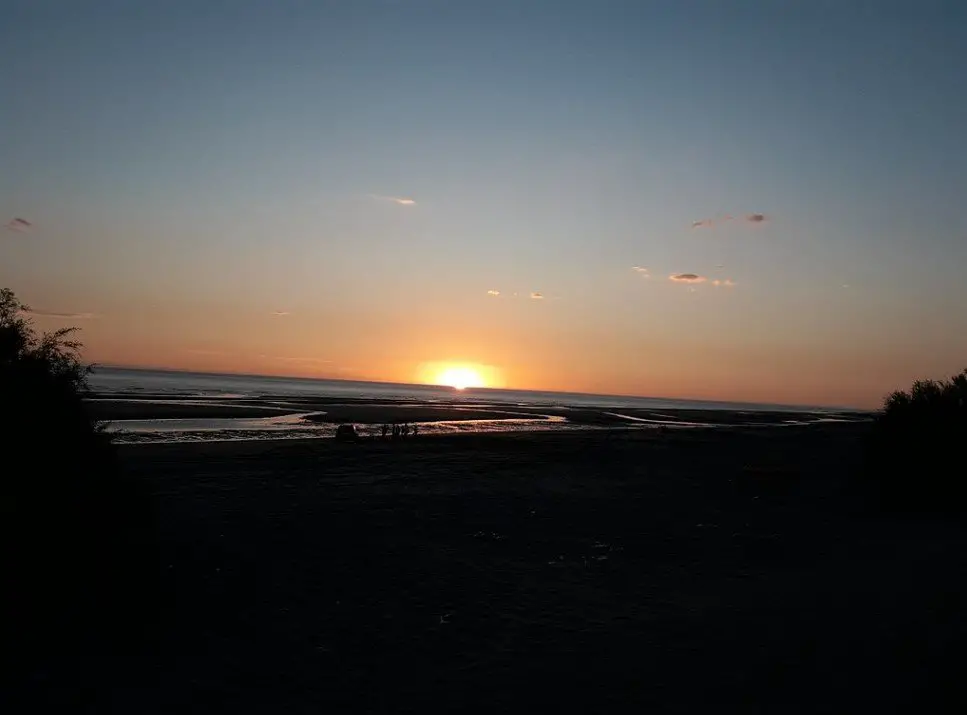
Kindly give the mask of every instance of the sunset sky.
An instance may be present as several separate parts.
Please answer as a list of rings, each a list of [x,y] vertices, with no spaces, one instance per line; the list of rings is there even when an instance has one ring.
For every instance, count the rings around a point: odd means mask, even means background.
[[[963,2],[822,1],[403,1],[392,2],[0,0],[0,223],[12,222],[0,234],[0,282],[32,305],[38,327],[82,326],[87,358],[106,364],[410,382],[427,380],[446,366],[470,365],[496,387],[869,407],[918,376],[943,377],[967,367],[967,8]]]

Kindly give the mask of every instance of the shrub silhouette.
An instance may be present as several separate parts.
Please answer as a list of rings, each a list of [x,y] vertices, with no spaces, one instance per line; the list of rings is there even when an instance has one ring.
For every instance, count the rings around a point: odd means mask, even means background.
[[[967,484],[963,470],[963,440],[967,439],[967,369],[947,381],[921,380],[914,383],[909,391],[896,391],[886,398],[882,412],[876,418],[870,446],[869,464],[872,478],[876,481],[883,497],[890,505],[935,510],[960,511],[967,507]]]
[[[136,632],[145,619],[135,611],[143,609],[154,569],[151,545],[152,523],[147,499],[119,471],[108,433],[87,414],[84,401],[90,369],[80,361],[80,345],[69,328],[38,336],[26,314],[27,309],[9,289],[0,289],[0,528],[3,562],[3,609],[0,641],[16,651],[18,661],[24,668],[52,651],[63,655],[79,647],[86,651],[117,643],[116,637]]]

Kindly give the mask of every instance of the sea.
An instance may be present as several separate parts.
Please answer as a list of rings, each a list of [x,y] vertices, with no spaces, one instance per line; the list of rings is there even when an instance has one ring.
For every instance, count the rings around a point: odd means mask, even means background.
[[[99,399],[173,404],[221,406],[234,404],[297,405],[285,401],[317,397],[328,400],[363,401],[374,404],[451,405],[458,407],[504,409],[516,407],[539,412],[539,408],[598,410],[612,417],[628,419],[628,427],[685,426],[712,426],[716,422],[686,421],[669,416],[668,421],[622,415],[621,410],[695,410],[709,413],[796,413],[807,421],[839,421],[844,411],[822,407],[518,390],[475,388],[460,390],[441,386],[234,374],[223,374],[115,367],[97,367],[88,382]],[[113,420],[108,427],[117,433],[117,441],[135,443],[332,437],[335,427],[305,420],[306,415],[294,409],[292,414],[261,417],[130,419]],[[560,416],[534,414],[525,416],[508,414],[508,419],[447,421],[420,424],[422,434],[463,432],[556,431],[579,428]],[[785,419],[783,423],[802,422]]]

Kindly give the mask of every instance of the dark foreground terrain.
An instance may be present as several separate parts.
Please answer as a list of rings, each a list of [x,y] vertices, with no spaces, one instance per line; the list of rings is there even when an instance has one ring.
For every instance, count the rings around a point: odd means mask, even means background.
[[[121,450],[125,470],[148,483],[157,500],[167,593],[162,611],[148,614],[162,625],[159,642],[145,652],[66,665],[37,677],[36,704],[122,713],[567,712],[857,712],[963,711],[967,704],[963,680],[967,639],[967,535],[950,521],[883,516],[847,486],[857,468],[862,425],[828,425],[754,430],[467,436],[347,445],[325,441],[134,446]]]

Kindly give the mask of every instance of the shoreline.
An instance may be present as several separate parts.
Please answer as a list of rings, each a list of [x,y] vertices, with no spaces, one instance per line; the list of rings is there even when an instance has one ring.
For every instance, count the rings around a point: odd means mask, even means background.
[[[574,424],[624,424],[637,421],[661,424],[688,423],[723,424],[769,423],[807,419],[864,419],[874,414],[855,411],[736,410],[718,409],[615,407],[604,406],[532,405],[474,401],[423,401],[356,398],[306,398],[279,396],[257,398],[229,397],[163,397],[155,395],[137,398],[93,392],[86,401],[93,417],[105,421],[164,419],[193,419],[282,416],[311,413],[310,421],[333,423],[379,424],[404,421],[421,423],[445,421],[545,418],[562,418]]]
[[[258,397],[238,395],[216,396],[197,394],[189,397],[152,393],[136,396],[94,392],[86,400],[90,414],[116,435],[115,442],[132,444],[171,443],[323,440],[333,438],[338,425],[353,424],[364,441],[381,437],[384,425],[409,424],[419,429],[419,437],[466,433],[483,434],[606,432],[707,429],[723,430],[864,422],[870,420],[870,414],[854,413],[743,410],[546,405],[487,403],[477,400],[428,400],[271,395]]]
[[[676,443],[716,441],[757,435],[766,439],[771,434],[803,434],[828,433],[839,435],[850,433],[865,434],[870,424],[861,420],[855,422],[776,425],[733,425],[668,428],[658,425],[643,428],[635,425],[608,427],[589,425],[573,425],[564,429],[487,431],[421,432],[415,437],[400,438],[382,437],[378,434],[363,434],[356,443],[338,443],[333,437],[334,429],[318,436],[304,435],[294,431],[288,436],[260,433],[253,437],[232,436],[223,438],[128,441],[114,442],[119,450],[135,449],[139,452],[153,450],[176,453],[182,449],[198,456],[207,451],[226,454],[274,452],[279,450],[311,448],[320,452],[331,450],[352,452],[360,455],[391,450],[415,450],[428,443],[474,449],[481,446],[499,446],[503,444],[541,443],[552,444],[556,441],[563,445],[578,443]]]

